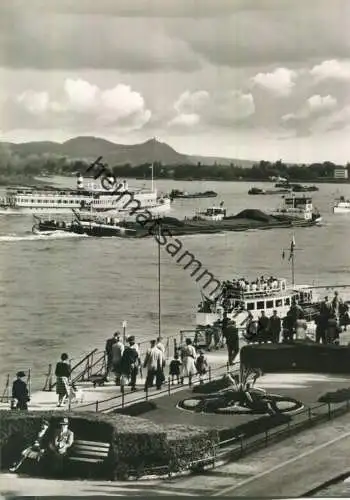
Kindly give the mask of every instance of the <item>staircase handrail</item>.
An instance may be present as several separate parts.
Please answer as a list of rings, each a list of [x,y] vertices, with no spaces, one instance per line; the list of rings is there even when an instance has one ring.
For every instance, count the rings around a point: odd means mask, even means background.
[[[71,375],[75,369],[76,370],[80,365],[89,360],[98,350],[99,349],[95,348],[86,355],[77,363],[71,368]],[[54,383],[50,385],[50,390],[56,386],[56,382],[54,382]],[[84,372],[85,372],[87,368],[85,366]]]

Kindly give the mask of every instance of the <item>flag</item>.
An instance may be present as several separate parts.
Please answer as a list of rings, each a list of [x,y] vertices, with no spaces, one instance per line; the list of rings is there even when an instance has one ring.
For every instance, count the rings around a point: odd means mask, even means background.
[[[289,260],[291,260],[292,259],[294,255],[295,243],[295,239],[294,234],[291,241],[290,250]]]

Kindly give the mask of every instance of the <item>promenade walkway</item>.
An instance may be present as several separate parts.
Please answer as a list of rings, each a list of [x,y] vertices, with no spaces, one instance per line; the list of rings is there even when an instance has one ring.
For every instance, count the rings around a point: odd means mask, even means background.
[[[32,496],[66,495],[87,497],[98,496],[127,495],[132,496],[175,495],[182,496],[187,495],[196,496],[200,495],[237,497],[238,496],[272,497],[276,496],[291,497],[305,496],[308,492],[341,474],[350,473],[350,456],[348,452],[350,444],[350,423],[348,414],[334,420],[310,429],[242,458],[238,461],[223,466],[217,469],[207,471],[203,474],[170,479],[144,480],[123,482],[95,481],[69,481],[41,479],[16,476],[8,473],[0,474],[0,494],[5,495],[26,495],[29,491]]]

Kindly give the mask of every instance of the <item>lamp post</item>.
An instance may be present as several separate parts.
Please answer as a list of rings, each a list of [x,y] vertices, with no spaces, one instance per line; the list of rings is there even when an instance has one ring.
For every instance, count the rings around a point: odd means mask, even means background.
[[[161,258],[160,251],[160,243],[159,243],[161,235],[161,220],[162,219],[158,218],[158,240],[156,240],[158,248],[158,337],[161,337],[161,263],[160,256]]]

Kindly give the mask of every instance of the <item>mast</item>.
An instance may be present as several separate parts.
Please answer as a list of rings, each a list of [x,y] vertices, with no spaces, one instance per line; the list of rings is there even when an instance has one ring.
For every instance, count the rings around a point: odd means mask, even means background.
[[[289,259],[291,262],[292,281],[292,285],[294,288],[295,284],[295,238],[294,234],[293,234],[290,247],[290,255]]]

